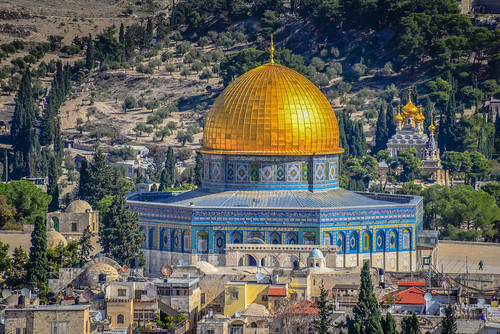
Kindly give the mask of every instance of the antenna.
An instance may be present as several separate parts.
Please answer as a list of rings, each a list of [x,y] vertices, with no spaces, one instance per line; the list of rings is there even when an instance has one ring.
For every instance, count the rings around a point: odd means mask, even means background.
[[[169,266],[163,266],[161,269],[161,271],[162,275],[167,277],[171,276],[173,272],[173,268]]]
[[[239,311],[238,310],[235,314],[236,318],[237,318],[241,317],[242,313]]]

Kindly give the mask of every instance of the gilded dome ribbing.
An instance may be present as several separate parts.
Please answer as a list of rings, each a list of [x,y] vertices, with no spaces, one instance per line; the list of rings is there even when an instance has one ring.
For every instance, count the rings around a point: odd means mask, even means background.
[[[204,132],[202,153],[229,154],[272,155],[305,155],[343,153],[343,149],[339,147],[339,133],[337,119],[329,102],[317,87],[306,78],[297,72],[279,64],[268,63],[251,70],[239,77],[225,89],[215,101],[206,119]]]

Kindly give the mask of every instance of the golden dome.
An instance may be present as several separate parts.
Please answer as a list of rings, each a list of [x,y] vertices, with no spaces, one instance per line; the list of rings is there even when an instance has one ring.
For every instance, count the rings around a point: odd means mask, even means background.
[[[409,91],[409,99],[408,103],[404,106],[402,108],[402,112],[404,116],[414,116],[418,114],[419,110],[420,109],[416,106],[414,104],[411,97],[411,88]]]
[[[431,123],[429,127],[428,128],[430,132],[434,132],[436,128],[433,122],[433,118],[431,115]]]
[[[215,101],[206,119],[204,132],[202,153],[229,154],[272,155],[305,155],[343,153],[343,149],[339,147],[339,135],[337,119],[330,104],[318,88],[302,75],[284,66],[273,63],[268,63],[251,70],[239,77],[225,89]]]
[[[400,112],[401,111],[399,111],[395,118],[395,121],[399,123],[403,122],[404,119],[403,118]]]
[[[418,122],[423,122],[425,120],[425,116],[422,114],[421,110],[421,106],[419,106],[419,112],[415,117],[415,121]]]

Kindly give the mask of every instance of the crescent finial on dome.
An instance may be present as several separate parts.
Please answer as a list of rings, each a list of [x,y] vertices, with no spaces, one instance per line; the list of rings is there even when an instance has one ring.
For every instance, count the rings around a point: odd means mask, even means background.
[[[271,40],[270,47],[271,45],[269,52],[270,50],[270,63],[274,63],[274,50],[275,52],[273,40],[273,35],[271,32]]]

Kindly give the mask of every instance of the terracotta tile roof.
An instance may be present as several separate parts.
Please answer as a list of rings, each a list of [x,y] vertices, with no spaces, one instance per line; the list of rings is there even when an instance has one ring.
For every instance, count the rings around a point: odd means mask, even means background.
[[[309,300],[305,300],[298,303],[291,307],[291,313],[300,314],[317,314],[319,313],[319,309],[315,303]]]
[[[386,303],[388,298],[389,300],[389,296],[396,296],[395,304],[412,305],[423,305],[425,302],[424,297],[425,291],[417,287],[411,287],[403,291],[390,293],[383,298]],[[392,304],[391,302],[387,304]]]
[[[268,295],[271,296],[286,296],[286,287],[278,287],[272,286],[268,288],[270,289],[269,290]]]
[[[398,284],[400,286],[410,286],[421,287],[425,287],[426,285],[426,281],[399,281]]]

